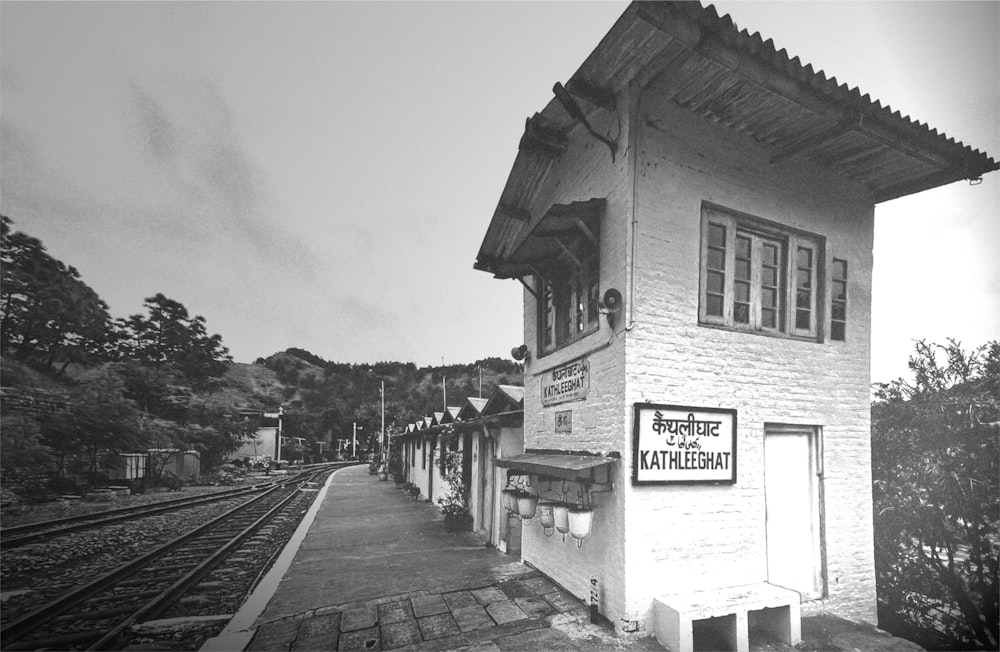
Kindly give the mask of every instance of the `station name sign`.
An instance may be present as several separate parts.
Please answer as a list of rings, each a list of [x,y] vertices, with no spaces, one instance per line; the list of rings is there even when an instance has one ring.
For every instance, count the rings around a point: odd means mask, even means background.
[[[586,398],[590,385],[589,362],[583,359],[553,369],[543,374],[540,380],[542,406],[550,406],[569,401]]]
[[[735,409],[693,407],[637,403],[634,407],[634,429],[633,482],[637,484],[687,482],[736,483],[736,445],[737,413]]]

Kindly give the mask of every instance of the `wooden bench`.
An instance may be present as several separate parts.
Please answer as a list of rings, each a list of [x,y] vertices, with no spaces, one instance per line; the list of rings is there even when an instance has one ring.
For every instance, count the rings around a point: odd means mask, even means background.
[[[801,642],[800,597],[797,592],[766,583],[754,584],[667,595],[654,599],[653,623],[655,636],[658,642],[672,652],[694,652],[696,638],[709,641],[703,646],[715,650],[724,645],[735,652],[749,652],[749,627],[765,631],[773,638],[790,646]]]

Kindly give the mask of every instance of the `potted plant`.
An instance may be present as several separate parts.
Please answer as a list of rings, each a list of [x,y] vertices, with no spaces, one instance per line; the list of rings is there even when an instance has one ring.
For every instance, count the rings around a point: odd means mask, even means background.
[[[454,503],[442,504],[442,509],[444,513],[445,529],[450,532],[463,531],[467,531],[471,529],[473,519],[471,514],[464,505]]]
[[[420,490],[418,486],[411,482],[406,482],[403,486],[403,490],[405,495],[411,497],[416,501],[419,497],[420,493]]]
[[[471,529],[473,519],[468,508],[468,496],[465,489],[462,476],[462,451],[450,451],[443,457],[444,479],[448,482],[449,490],[445,496],[436,501],[441,505],[444,515],[446,528],[450,531],[462,531]]]

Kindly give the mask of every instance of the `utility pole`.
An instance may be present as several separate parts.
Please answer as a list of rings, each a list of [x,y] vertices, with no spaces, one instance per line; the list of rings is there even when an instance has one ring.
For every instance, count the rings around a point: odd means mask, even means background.
[[[443,408],[446,413],[447,409],[446,386],[446,376],[442,376],[443,400]]]
[[[278,426],[276,442],[275,464],[280,463],[281,457],[281,449],[282,427],[283,406],[279,406],[278,415]]]
[[[380,440],[383,444],[382,448],[383,458],[383,463],[388,463],[388,441],[385,430],[385,407],[384,384],[384,379],[380,385],[381,413],[381,435]]]
[[[357,423],[353,421],[353,427],[352,450],[352,457],[356,459],[357,457],[356,451],[357,445]]]

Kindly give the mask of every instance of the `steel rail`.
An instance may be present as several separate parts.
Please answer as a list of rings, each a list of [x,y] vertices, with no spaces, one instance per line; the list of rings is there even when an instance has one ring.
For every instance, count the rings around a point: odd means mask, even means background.
[[[111,586],[117,581],[135,573],[140,568],[147,565],[190,540],[195,538],[205,531],[224,522],[255,505],[259,501],[282,489],[286,485],[277,485],[272,488],[212,520],[131,561],[121,565],[98,578],[18,618],[0,630],[0,645],[5,650],[15,641],[21,638],[44,623],[67,612],[75,606]]]
[[[266,490],[276,483],[263,483],[255,486],[194,497],[185,497],[148,505],[135,506],[95,513],[40,522],[16,527],[40,530],[32,533],[0,540],[0,549],[7,550],[50,538],[84,530],[116,524],[167,512],[174,511]],[[8,532],[0,532],[1,537]],[[57,525],[61,522],[71,524]]]
[[[119,649],[104,647],[116,641],[123,632],[134,624],[155,618],[209,573],[251,536],[269,522],[297,497],[298,492],[293,492],[198,565],[138,610],[115,626],[99,640],[86,649],[90,650]]]
[[[172,499],[149,505],[141,505],[84,514],[0,529],[0,550],[8,550],[57,536],[137,519],[152,515],[173,511],[264,490],[279,484],[293,483],[315,470],[310,468],[287,478],[276,479],[249,487],[244,487],[193,497],[187,497]],[[334,467],[346,463],[329,463],[322,467]],[[31,533],[16,536],[25,532]]]

